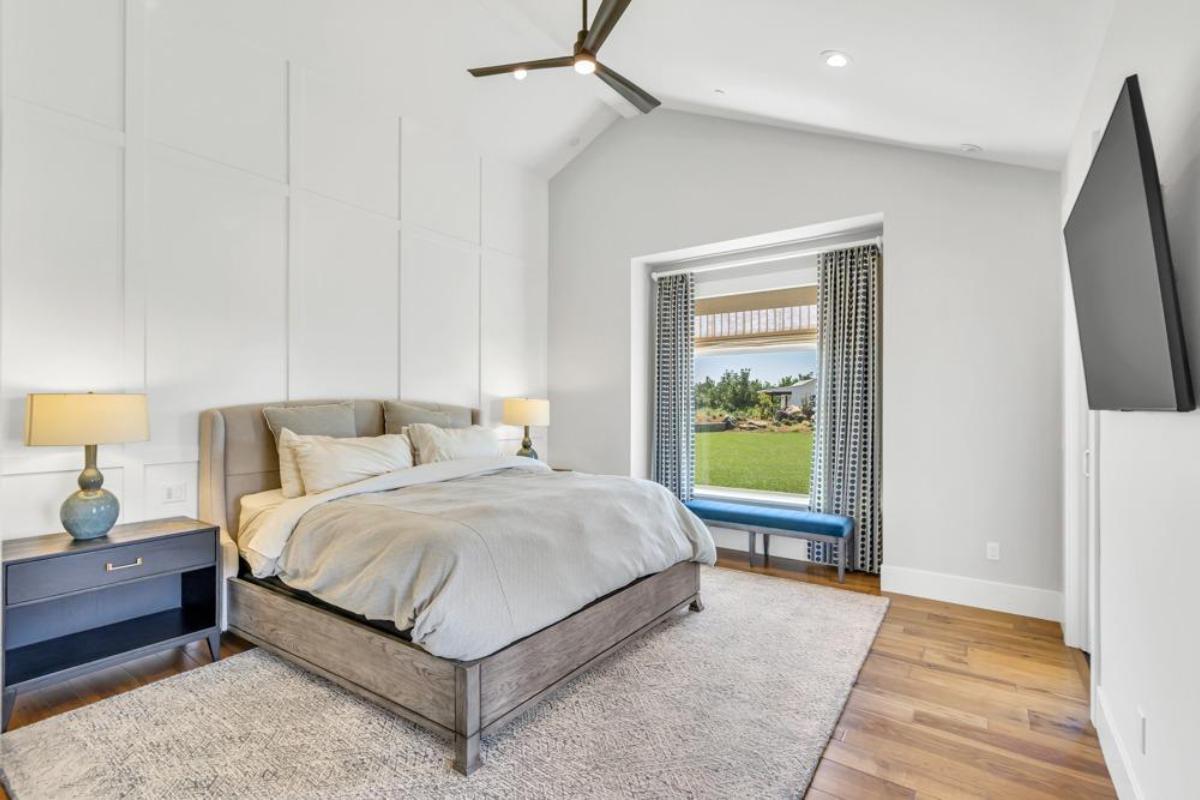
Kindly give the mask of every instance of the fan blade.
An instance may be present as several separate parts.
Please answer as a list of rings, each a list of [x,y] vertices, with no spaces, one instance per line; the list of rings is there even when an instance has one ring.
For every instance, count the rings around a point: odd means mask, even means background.
[[[583,43],[583,48],[594,55],[597,53],[629,5],[632,0],[603,0]]]
[[[494,66],[468,69],[469,73],[476,77],[483,77],[511,73],[521,68],[531,70],[566,67],[572,66],[574,62],[574,56],[561,57]]]
[[[660,101],[618,73],[597,62],[596,75],[618,93],[643,113],[648,113],[660,105]]]

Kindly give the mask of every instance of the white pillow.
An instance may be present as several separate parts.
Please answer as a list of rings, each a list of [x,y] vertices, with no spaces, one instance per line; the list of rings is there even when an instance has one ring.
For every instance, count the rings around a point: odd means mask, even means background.
[[[312,495],[367,478],[413,466],[412,446],[406,435],[384,435],[372,437],[342,438],[297,435],[285,429],[287,445],[293,454],[301,475],[305,493]],[[286,440],[281,435],[281,443]]]
[[[418,464],[424,464],[462,459],[501,455],[500,445],[493,430],[476,425],[464,428],[442,428],[435,425],[423,423],[415,423],[406,427],[408,435],[412,441]]]
[[[303,496],[306,492],[300,469],[291,445],[297,440],[328,440],[336,437],[321,435],[305,435],[297,434],[285,427],[280,430],[277,443],[281,490],[284,497],[289,499]]]

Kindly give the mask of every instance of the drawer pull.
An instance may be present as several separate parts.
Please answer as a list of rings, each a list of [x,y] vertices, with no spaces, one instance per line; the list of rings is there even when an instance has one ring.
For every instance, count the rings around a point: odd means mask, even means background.
[[[139,556],[134,562],[122,565],[115,565],[111,562],[106,562],[105,567],[105,572],[113,572],[142,566],[144,563],[144,558]]]

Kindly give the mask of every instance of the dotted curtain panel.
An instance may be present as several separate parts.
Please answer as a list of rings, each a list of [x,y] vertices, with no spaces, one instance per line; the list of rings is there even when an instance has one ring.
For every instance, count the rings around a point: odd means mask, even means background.
[[[881,445],[880,412],[880,251],[875,244],[824,253],[819,260],[818,314],[821,321],[818,340],[818,379],[810,504],[814,511],[852,516],[856,524],[855,550],[848,557],[849,568],[878,574],[882,557],[882,523],[880,505]],[[821,563],[833,563],[833,547],[814,543],[810,545],[810,558]]]
[[[695,405],[694,400],[693,329],[694,321],[694,278],[690,273],[662,276],[656,283],[655,337],[654,341],[655,395],[653,430],[652,477],[684,501],[691,499],[693,486]]]

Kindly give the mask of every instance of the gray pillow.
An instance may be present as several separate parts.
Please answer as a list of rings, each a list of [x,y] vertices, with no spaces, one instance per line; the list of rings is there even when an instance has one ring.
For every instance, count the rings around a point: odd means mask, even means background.
[[[352,401],[348,402],[295,406],[264,407],[263,413],[269,427],[277,441],[281,430],[286,428],[297,434],[308,435],[325,435],[337,438],[346,438],[356,436],[354,405]]]
[[[446,406],[437,410],[399,401],[384,401],[385,433],[398,434],[409,425],[418,424],[429,424],[444,428],[456,428],[469,427],[471,423],[471,414],[470,409]]]

